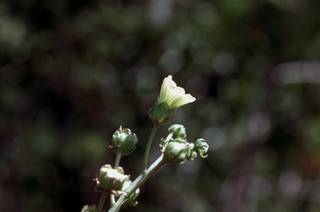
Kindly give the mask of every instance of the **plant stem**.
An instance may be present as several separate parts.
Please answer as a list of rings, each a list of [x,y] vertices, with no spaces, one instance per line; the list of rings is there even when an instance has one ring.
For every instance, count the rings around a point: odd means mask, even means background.
[[[110,207],[112,207],[115,203],[115,196],[116,195],[112,194],[110,196]]]
[[[158,128],[159,127],[155,124],[154,124],[149,137],[145,152],[144,157],[144,165],[145,167],[143,168],[147,169],[148,167],[148,163],[149,155],[153,140]]]
[[[98,212],[102,212],[106,198],[107,198],[107,193],[103,192],[102,193],[99,200],[98,207]],[[122,155],[119,153],[117,153],[116,156],[115,161],[114,168],[117,168],[119,166]],[[110,196],[110,200],[112,206],[114,204],[115,200],[114,194],[112,194]]]
[[[114,168],[117,168],[119,166],[122,155],[119,153],[117,153],[116,156],[115,161]]]
[[[122,157],[122,154],[121,153],[117,153],[116,156],[115,161],[114,168],[118,168]],[[110,195],[110,202],[111,208],[115,203],[115,196],[112,192]]]
[[[156,161],[151,164],[149,168],[148,168],[136,178],[124,192],[120,197],[115,203],[116,204],[112,205],[108,212],[118,212],[128,196],[138,188],[154,173],[159,169],[161,168],[161,166],[165,164],[163,153]]]
[[[105,201],[107,197],[107,193],[103,192],[102,193],[99,200],[98,207],[98,212],[102,212]]]

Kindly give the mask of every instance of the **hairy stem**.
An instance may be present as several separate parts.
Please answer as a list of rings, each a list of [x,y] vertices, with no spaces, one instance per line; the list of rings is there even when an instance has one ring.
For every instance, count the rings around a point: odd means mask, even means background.
[[[118,212],[126,200],[127,197],[138,188],[154,173],[159,169],[161,168],[161,166],[165,164],[163,153],[156,161],[151,164],[149,168],[148,168],[136,178],[124,192],[120,197],[115,203],[116,204],[112,205],[108,212]]]
[[[149,137],[145,152],[144,157],[144,165],[145,167],[143,168],[147,169],[148,168],[148,164],[149,156],[150,151],[154,137],[157,131],[158,127],[156,124],[154,124]]]

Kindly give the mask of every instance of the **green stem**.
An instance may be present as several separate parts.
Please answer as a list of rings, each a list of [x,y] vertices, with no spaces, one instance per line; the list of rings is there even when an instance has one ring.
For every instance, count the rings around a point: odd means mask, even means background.
[[[107,197],[107,193],[103,192],[102,193],[99,200],[98,207],[98,212],[102,212],[103,210],[103,206],[104,208],[105,201]],[[122,155],[119,153],[117,153],[116,156],[115,161],[114,168],[117,168],[119,166]],[[110,200],[112,206],[114,204],[115,200],[114,194],[112,194],[110,196]]]
[[[148,167],[148,163],[149,155],[153,140],[158,128],[159,127],[155,124],[154,124],[149,137],[145,152],[144,157],[144,165],[146,170]]]
[[[107,197],[107,193],[103,192],[102,193],[99,200],[98,207],[98,212],[102,212],[105,201]]]
[[[121,153],[117,153],[116,156],[115,161],[114,168],[118,168],[122,157],[122,154]],[[111,193],[110,196],[110,202],[111,208],[115,203],[115,195]]]
[[[154,173],[159,169],[161,168],[161,166],[165,164],[165,162],[163,154],[152,164],[151,164],[149,168],[148,168],[133,181],[130,185],[124,192],[120,197],[115,203],[116,204],[112,205],[108,212],[118,212],[126,200],[127,197],[138,188]]]
[[[117,168],[119,166],[122,155],[119,153],[117,153],[116,156],[115,161],[114,168]]]

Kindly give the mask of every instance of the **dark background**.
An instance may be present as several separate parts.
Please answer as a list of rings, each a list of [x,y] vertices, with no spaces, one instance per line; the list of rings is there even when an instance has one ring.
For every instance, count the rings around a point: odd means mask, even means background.
[[[96,0],[2,0],[0,7],[0,211],[79,211],[83,205],[96,203],[98,199],[92,180],[101,165],[113,162],[114,155],[106,149],[113,133],[121,124],[137,133],[140,139],[136,153],[123,159],[122,165],[134,178],[142,168],[143,153],[151,124],[146,113],[158,94],[162,79],[169,74],[182,86],[197,98],[196,102],[184,107],[175,113],[169,123],[181,123],[186,125],[190,141],[203,136],[211,146],[207,160],[198,159],[178,167],[170,166],[163,169],[143,187],[138,207],[126,211],[181,212],[273,212],[320,211],[320,61],[320,0],[197,0],[110,1]],[[166,126],[158,133],[158,138],[166,135]],[[152,158],[159,154],[155,143]]]

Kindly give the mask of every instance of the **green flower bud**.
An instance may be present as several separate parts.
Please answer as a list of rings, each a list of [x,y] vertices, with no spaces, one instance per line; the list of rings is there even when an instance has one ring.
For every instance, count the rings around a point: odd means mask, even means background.
[[[179,138],[175,139],[173,139],[167,143],[165,147],[164,148],[163,152],[165,160],[170,163],[182,163],[186,161],[184,160],[192,160],[194,155],[192,149],[193,151],[194,144],[190,143],[189,144],[186,140]]]
[[[129,175],[124,175],[124,172],[122,168],[120,167],[113,169],[108,163],[100,168],[100,171],[96,180],[97,182],[97,187],[104,190],[108,191],[115,190],[121,190],[122,187],[125,181],[129,180]]]
[[[195,151],[199,154],[201,158],[205,158],[207,157],[207,153],[209,148],[209,146],[203,138],[199,138],[195,143]]]
[[[140,189],[138,188],[129,194],[125,203],[129,206],[133,207],[137,205],[138,204],[137,200],[136,200],[140,193]],[[133,181],[129,180],[127,181],[123,184],[122,191],[124,191],[129,187],[132,182]]]
[[[97,212],[96,206],[94,205],[88,206],[90,205],[86,205],[82,208],[81,212]]]
[[[191,151],[190,160],[191,160],[195,159],[198,155],[196,151],[194,149]]]
[[[115,152],[119,153],[123,156],[129,155],[130,154],[135,150],[138,139],[135,133],[131,132],[132,131],[128,128],[122,128],[122,126],[120,126],[120,127],[113,135],[113,137],[112,142],[110,146]]]
[[[168,129],[169,133],[172,133],[174,138],[186,138],[186,130],[184,126],[180,124],[175,124],[171,126]]]

